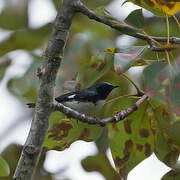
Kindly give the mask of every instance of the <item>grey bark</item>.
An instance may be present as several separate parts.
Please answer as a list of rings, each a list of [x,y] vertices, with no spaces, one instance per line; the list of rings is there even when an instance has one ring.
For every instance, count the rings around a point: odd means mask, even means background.
[[[54,97],[55,83],[57,72],[60,66],[63,55],[64,49],[73,17],[75,13],[73,6],[74,1],[75,2],[79,0],[63,0],[60,10],[59,10],[56,18],[54,24],[51,35],[49,39],[47,47],[45,53],[43,57],[43,63],[42,67],[38,72],[39,81],[38,92],[35,110],[33,119],[28,137],[26,141],[20,158],[15,172],[13,178],[15,180],[28,180],[32,179],[33,174],[41,152],[46,133],[48,129],[49,121],[52,112],[53,102]]]

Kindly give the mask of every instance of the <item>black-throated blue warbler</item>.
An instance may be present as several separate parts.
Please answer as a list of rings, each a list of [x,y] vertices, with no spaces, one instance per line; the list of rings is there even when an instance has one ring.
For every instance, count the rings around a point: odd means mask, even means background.
[[[109,94],[113,89],[118,87],[117,85],[113,85],[107,82],[101,82],[84,89],[78,91],[67,93],[55,98],[56,101],[63,104],[68,107],[77,111],[81,113],[88,114],[94,113],[95,112],[99,110],[104,105],[105,101],[105,100]]]

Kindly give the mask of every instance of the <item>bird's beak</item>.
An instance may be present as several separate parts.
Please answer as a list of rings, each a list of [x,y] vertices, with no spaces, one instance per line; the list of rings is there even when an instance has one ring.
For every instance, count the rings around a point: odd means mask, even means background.
[[[118,85],[114,85],[113,89],[114,88],[120,87]]]

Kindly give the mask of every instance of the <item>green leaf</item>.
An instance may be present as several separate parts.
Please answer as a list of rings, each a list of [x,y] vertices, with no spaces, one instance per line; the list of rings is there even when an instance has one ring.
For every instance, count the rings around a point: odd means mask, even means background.
[[[137,5],[150,11],[156,15],[157,16],[165,16],[163,11],[157,7],[156,8],[151,0],[145,0],[147,1],[141,0],[142,1],[136,0],[128,0],[128,1],[133,3]]]
[[[128,173],[139,163],[146,158],[150,156],[153,151],[154,147],[153,132],[152,134],[151,127],[151,122],[149,121],[148,112],[148,106],[147,102],[144,102],[144,103],[140,105],[139,109],[131,115],[130,115],[122,121],[118,123],[114,124],[108,124],[109,136],[110,147],[115,164],[118,171],[123,178],[127,177]],[[120,110],[126,109],[138,100],[132,98],[122,97],[124,98],[120,98],[115,102],[117,103],[108,103],[105,108],[104,111],[110,113],[107,111],[109,111],[113,114]]]
[[[158,158],[168,166],[174,168],[176,167],[176,165],[180,152],[180,137],[176,135],[179,133],[180,125],[180,121],[177,121],[172,123],[170,118],[171,114],[168,111],[164,104],[153,110],[155,121],[157,124],[156,132],[155,145],[155,153]]]
[[[0,156],[0,176],[9,176],[10,172],[10,170],[9,166],[5,160]]]
[[[170,66],[165,63],[161,62],[156,62],[146,68],[145,69],[143,73],[146,86],[146,92],[147,90],[152,97],[152,98],[157,100],[165,104],[173,114],[171,117],[172,120],[180,120],[180,105],[180,95],[179,90],[180,90],[179,86],[180,82],[180,64],[179,66],[180,59],[179,59]]]
[[[179,170],[175,170],[173,169],[167,173],[163,176],[161,180],[179,180],[180,178],[180,171]]]
[[[61,151],[67,148],[74,142],[78,140],[83,140],[88,142],[96,140],[100,135],[102,131],[102,127],[100,127],[97,125],[89,125],[85,123],[77,122],[76,120],[72,119],[65,119],[63,115],[61,113],[55,112],[52,117],[51,122],[51,127],[47,134],[44,144],[44,148],[47,150],[56,150]]]
[[[32,102],[36,101],[36,96],[38,83],[38,79],[36,75],[37,69],[40,65],[41,62],[39,61],[34,60],[33,62],[23,77],[14,79],[11,79],[8,83],[8,88],[11,92],[12,93],[17,96],[21,98],[23,98],[27,100]]]
[[[28,14],[27,10],[28,2],[27,0],[16,0],[16,2],[15,2],[12,0],[7,0],[3,2],[5,2],[5,6],[2,11],[0,15],[0,27],[4,29],[13,30],[21,29],[26,28],[27,28],[28,24]]]
[[[111,4],[111,0],[102,0],[104,1],[94,0],[92,1],[82,0],[83,3],[87,5],[86,6],[93,9],[97,7],[107,6],[110,2]]]
[[[17,49],[34,50],[34,49],[42,47],[46,41],[51,29],[51,24],[48,24],[44,26],[39,28],[40,29],[29,29],[18,31],[15,32],[11,34],[11,36],[0,43],[0,56],[2,56],[9,52],[10,52]]]
[[[8,146],[2,153],[2,155],[6,160],[7,161],[11,171],[10,170],[10,175],[7,177],[0,177],[0,180],[12,180],[13,175],[15,171],[18,161],[19,158],[21,153],[22,147],[19,146],[14,144],[12,144]]]
[[[23,147],[16,144],[11,144],[2,152],[2,156],[6,159],[9,165],[11,171],[9,176],[5,177],[0,177],[0,180],[12,180],[18,161],[20,157],[21,153]],[[38,163],[34,174],[34,179],[41,180],[54,180],[53,176],[56,174],[52,174],[44,169],[43,166],[45,159],[46,154],[43,152],[42,152]],[[0,166],[0,174],[2,168]]]
[[[94,56],[92,56],[90,60],[85,63],[83,61],[81,65],[80,63],[80,69],[78,73],[78,77],[77,78],[79,83],[83,85],[83,87],[87,87],[93,84],[99,79],[111,70],[113,66],[113,53],[105,52]]]
[[[61,0],[52,0],[52,1],[54,5],[57,10],[61,7]]]
[[[142,9],[139,9],[135,10],[129,14],[127,18],[125,20],[126,23],[136,28],[140,29],[144,28],[144,17],[142,13]]]
[[[5,73],[7,69],[11,63],[11,60],[9,59],[4,60],[6,61],[0,62],[0,82],[4,76]]]
[[[95,13],[110,20],[113,20],[118,22],[118,20],[114,17],[112,16],[110,12],[106,9],[105,10],[105,6],[101,6],[93,10]]]
[[[114,169],[111,165],[105,153],[100,153],[94,156],[89,156],[82,160],[81,163],[84,169],[89,172],[96,171],[102,174],[105,178],[105,179],[110,180],[119,180],[119,175]]]

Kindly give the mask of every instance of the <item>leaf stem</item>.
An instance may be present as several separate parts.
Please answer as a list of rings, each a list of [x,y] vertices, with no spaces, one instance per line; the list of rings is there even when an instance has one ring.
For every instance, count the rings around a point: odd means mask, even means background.
[[[161,46],[161,44],[155,40],[143,30],[142,29],[142,34],[143,32],[145,36],[153,42],[158,45]]]
[[[174,14],[173,17],[177,24],[180,30],[180,24],[176,16]]]
[[[168,15],[166,13],[166,19],[167,33],[167,45],[169,45],[170,33],[169,24]]]

